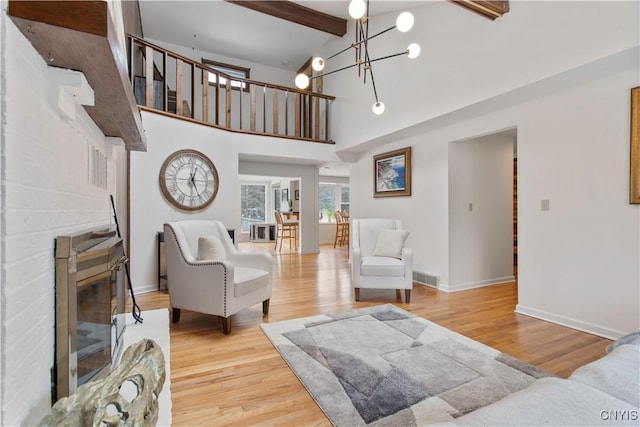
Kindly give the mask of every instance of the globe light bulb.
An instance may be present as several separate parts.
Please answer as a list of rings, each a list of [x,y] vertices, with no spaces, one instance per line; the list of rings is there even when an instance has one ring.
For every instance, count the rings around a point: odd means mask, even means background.
[[[414,19],[413,15],[409,12],[402,12],[398,17],[396,21],[396,25],[397,29],[401,32],[406,32],[412,29],[414,23]]]
[[[378,115],[382,114],[385,110],[385,106],[382,102],[378,101],[376,101],[373,106],[372,109],[375,114]]]
[[[361,19],[365,15],[366,11],[366,4],[364,0],[351,0],[348,9],[350,16],[354,19]]]
[[[309,77],[305,74],[301,73],[296,76],[295,81],[296,86],[300,89],[304,89],[308,87],[310,81]]]
[[[407,54],[410,59],[414,59],[418,57],[421,51],[420,47],[417,43],[413,43],[408,46],[407,50]]]
[[[319,57],[315,57],[312,62],[312,68],[316,71],[321,71],[323,70],[325,66],[325,62],[323,58]]]

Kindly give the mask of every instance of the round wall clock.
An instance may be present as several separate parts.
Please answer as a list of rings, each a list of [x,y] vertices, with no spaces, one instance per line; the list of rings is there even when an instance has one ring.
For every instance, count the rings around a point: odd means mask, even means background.
[[[159,177],[160,186],[165,199],[180,209],[190,211],[200,210],[211,204],[216,197],[219,185],[218,174],[213,162],[203,153],[190,149],[183,149],[175,152],[167,157],[160,170]]]

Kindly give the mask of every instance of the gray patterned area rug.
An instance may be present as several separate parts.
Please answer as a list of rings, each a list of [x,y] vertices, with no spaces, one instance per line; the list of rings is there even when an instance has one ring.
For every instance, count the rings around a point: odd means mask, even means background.
[[[262,324],[263,331],[333,424],[339,426],[376,425],[411,426],[454,421],[458,417],[502,398],[529,385],[538,378],[549,374],[523,362],[392,305],[387,304],[345,312]]]

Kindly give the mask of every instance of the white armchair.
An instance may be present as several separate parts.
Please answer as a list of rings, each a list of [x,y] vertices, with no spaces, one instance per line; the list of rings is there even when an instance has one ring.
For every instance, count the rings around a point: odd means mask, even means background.
[[[220,221],[210,220],[188,220],[164,224],[168,284],[173,324],[179,321],[181,309],[189,310],[222,317],[222,328],[225,335],[231,332],[231,315],[262,301],[264,315],[268,314],[270,298],[272,294],[272,281],[273,259],[269,253],[242,253],[237,251],[225,227]]]
[[[355,291],[355,300],[360,301],[360,288],[390,289],[405,290],[406,303],[410,302],[411,291],[413,286],[413,258],[412,249],[404,245],[409,233],[403,230],[401,221],[392,219],[351,219],[352,247],[352,285]]]

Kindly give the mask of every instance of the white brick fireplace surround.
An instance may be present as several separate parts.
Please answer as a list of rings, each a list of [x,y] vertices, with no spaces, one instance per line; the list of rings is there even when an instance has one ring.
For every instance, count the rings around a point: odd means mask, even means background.
[[[51,403],[51,372],[54,354],[54,239],[58,235],[112,223],[109,195],[113,193],[118,207],[125,193],[121,174],[125,170],[125,151],[117,144],[113,144],[99,130],[79,104],[67,116],[51,96],[57,88],[56,79],[45,62],[6,15],[6,1],[0,1],[0,43],[2,47],[0,91],[0,142],[2,169],[0,180],[2,209],[0,215],[0,280],[0,426],[34,425],[49,411]],[[95,150],[106,164],[106,182],[92,184],[89,178],[90,150]]]

